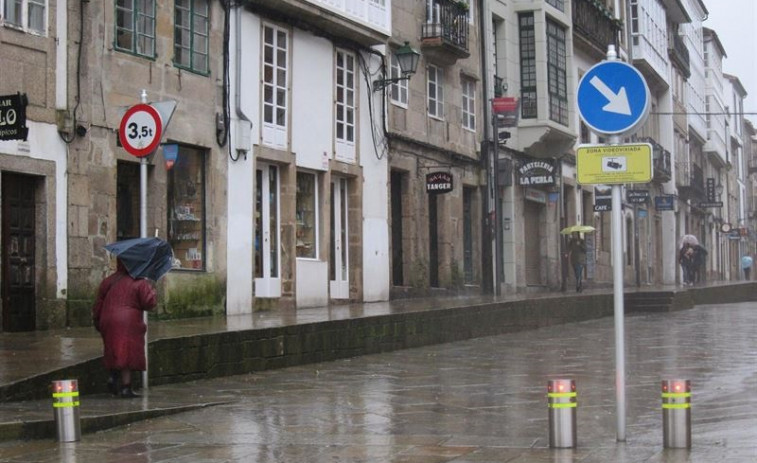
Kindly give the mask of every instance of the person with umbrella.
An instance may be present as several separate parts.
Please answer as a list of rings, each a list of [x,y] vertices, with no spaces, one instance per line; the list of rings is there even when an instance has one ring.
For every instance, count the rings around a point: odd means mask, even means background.
[[[573,268],[576,281],[576,292],[582,292],[582,279],[584,268],[586,264],[586,255],[587,253],[585,241],[581,237],[581,233],[591,233],[596,230],[593,226],[577,224],[563,228],[559,233],[563,235],[572,235],[567,247],[567,251],[564,255],[570,262]]]
[[[155,281],[170,270],[172,262],[172,251],[169,244],[157,238],[141,238],[109,244],[105,248],[117,256],[117,271],[104,279],[98,289],[96,301],[92,311],[94,327],[100,332],[103,342],[103,364],[110,374],[107,384],[111,393],[124,398],[140,397],[132,389],[132,371],[146,371],[145,338],[147,327],[142,314],[156,307],[157,297],[154,285],[150,280]]]
[[[576,282],[576,292],[582,292],[582,282],[583,270],[586,263],[586,248],[585,241],[583,240],[578,232],[574,232],[572,237],[568,245],[568,252],[570,261],[573,268]]]

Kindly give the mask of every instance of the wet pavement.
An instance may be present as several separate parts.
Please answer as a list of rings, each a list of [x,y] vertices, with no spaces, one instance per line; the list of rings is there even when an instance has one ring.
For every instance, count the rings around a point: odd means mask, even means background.
[[[207,404],[201,409],[152,419],[83,436],[80,442],[62,445],[50,439],[0,442],[0,461],[49,463],[140,462],[374,462],[378,463],[671,462],[735,463],[757,461],[757,303],[700,306],[675,313],[627,315],[626,319],[627,415],[627,442],[619,443],[615,439],[614,336],[613,317],[497,336],[207,381],[152,387],[138,403]],[[559,377],[575,378],[578,388],[578,449],[571,450],[548,449],[546,394],[546,380]],[[663,450],[660,385],[661,379],[684,378],[692,380],[692,450]],[[97,396],[83,398],[82,408],[130,407],[121,400]],[[3,407],[29,405],[4,403]]]

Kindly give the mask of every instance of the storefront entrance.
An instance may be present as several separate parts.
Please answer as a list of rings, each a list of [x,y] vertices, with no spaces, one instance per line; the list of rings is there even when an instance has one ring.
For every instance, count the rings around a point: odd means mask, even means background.
[[[2,184],[2,321],[3,331],[32,331],[36,329],[35,274],[35,254],[36,218],[35,195],[37,180],[33,176],[3,173],[1,178]]]

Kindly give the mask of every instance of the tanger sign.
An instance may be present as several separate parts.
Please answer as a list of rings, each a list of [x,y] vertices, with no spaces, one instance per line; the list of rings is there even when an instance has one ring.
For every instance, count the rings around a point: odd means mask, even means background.
[[[447,172],[433,172],[426,175],[426,190],[428,194],[440,194],[450,192],[453,190],[453,177],[451,173]]]

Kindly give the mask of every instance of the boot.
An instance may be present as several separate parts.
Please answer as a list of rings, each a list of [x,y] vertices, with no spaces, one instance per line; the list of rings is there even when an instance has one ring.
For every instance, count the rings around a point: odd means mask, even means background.
[[[110,373],[110,375],[107,381],[107,389],[112,395],[117,396],[119,395],[118,380],[119,374],[118,370]]]
[[[131,387],[131,385],[125,385],[121,387],[119,396],[122,398],[136,398],[141,397],[133,391]]]

